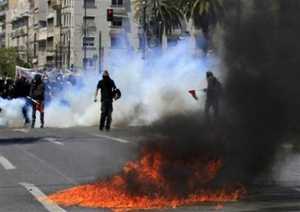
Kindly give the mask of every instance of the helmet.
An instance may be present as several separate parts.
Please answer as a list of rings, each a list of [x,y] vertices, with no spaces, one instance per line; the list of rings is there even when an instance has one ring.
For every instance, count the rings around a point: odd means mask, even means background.
[[[115,89],[113,92],[113,98],[116,100],[120,99],[122,95],[120,90],[119,89]]]
[[[213,77],[214,76],[212,72],[211,71],[207,71],[206,76],[209,77]]]

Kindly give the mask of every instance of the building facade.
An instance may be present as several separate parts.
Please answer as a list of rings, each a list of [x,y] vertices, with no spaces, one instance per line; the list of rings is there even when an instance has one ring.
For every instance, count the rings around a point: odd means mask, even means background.
[[[139,49],[143,32],[142,28],[134,19],[134,15],[133,6],[131,0],[3,0],[0,4],[0,46],[13,47],[17,49],[20,59],[31,64],[37,68],[53,67],[61,69],[70,69],[74,68],[83,69],[94,71],[101,71],[104,65],[104,58],[117,51],[121,51],[125,52],[132,49]],[[107,21],[107,9],[113,9],[113,20]]]
[[[6,0],[4,0],[0,2],[0,48],[2,48],[6,46],[5,44],[6,42],[6,27],[7,17],[8,5],[8,1]]]
[[[133,20],[131,1],[129,0],[74,0],[62,0],[61,15],[61,23],[62,61],[63,67],[74,67],[85,68],[88,70],[100,70],[103,59],[106,55],[109,55],[111,51],[124,51],[129,48],[136,48],[138,43],[137,36],[137,27]],[[107,8],[112,8],[114,12],[114,20],[111,22],[107,20]]]

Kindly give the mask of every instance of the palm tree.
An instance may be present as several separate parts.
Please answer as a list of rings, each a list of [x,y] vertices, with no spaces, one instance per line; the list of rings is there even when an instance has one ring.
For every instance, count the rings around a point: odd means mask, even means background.
[[[146,29],[145,30],[148,36],[154,35],[157,42],[161,45],[162,41],[163,34],[171,35],[174,30],[181,28],[182,20],[184,19],[184,15],[174,2],[174,0],[133,0],[133,2],[135,13],[135,18],[140,24],[144,24]]]
[[[201,29],[205,37],[208,39],[209,28],[216,25],[220,20],[223,14],[223,0],[180,0],[178,5],[182,10],[186,17],[188,21],[192,20],[193,24],[196,29]]]

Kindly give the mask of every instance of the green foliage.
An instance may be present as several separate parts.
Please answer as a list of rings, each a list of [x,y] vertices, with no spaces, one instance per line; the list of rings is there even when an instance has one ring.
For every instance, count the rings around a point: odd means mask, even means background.
[[[213,26],[217,24],[220,21],[223,14],[223,0],[179,0],[179,7],[182,8],[183,12],[188,20],[192,20],[195,27],[202,30],[206,31],[209,26]]]
[[[146,15],[146,21],[148,32],[152,32],[156,36],[161,39],[163,34],[165,33],[168,35],[172,34],[172,31],[176,29],[180,29],[184,16],[181,10],[174,4],[174,0],[133,0],[133,2],[135,13],[135,18],[139,23],[143,25],[144,15]]]
[[[32,68],[32,65],[31,64],[24,61],[18,56],[17,55],[16,61],[16,65],[24,68]]]
[[[151,32],[155,32],[153,35],[161,40],[163,33],[165,33],[170,36],[175,29],[180,29],[185,17],[187,21],[192,20],[193,25],[196,29],[200,29],[207,34],[210,28],[215,26],[216,24],[220,22],[223,16],[223,0],[157,0],[133,0],[135,15],[136,20],[143,26],[144,17],[146,14],[147,33]]]
[[[15,76],[16,63],[17,53],[15,49],[13,48],[0,48],[0,75],[3,76],[6,72],[9,77],[14,78]]]

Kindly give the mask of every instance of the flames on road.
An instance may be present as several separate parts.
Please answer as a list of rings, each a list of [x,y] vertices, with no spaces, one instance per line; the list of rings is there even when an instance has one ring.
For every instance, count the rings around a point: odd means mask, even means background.
[[[49,199],[63,206],[78,206],[94,208],[108,208],[117,211],[125,211],[133,209],[175,208],[182,206],[194,205],[205,202],[210,202],[221,203],[240,200],[246,193],[245,188],[239,184],[233,185],[215,186],[213,182],[223,165],[221,159],[212,159],[208,157],[195,157],[188,161],[184,160],[175,160],[167,156],[169,155],[156,148],[146,148],[142,152],[139,160],[130,162],[125,165],[121,173],[108,179],[91,184],[83,185],[75,187],[50,195]]]

